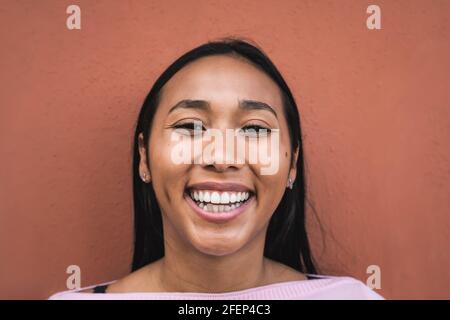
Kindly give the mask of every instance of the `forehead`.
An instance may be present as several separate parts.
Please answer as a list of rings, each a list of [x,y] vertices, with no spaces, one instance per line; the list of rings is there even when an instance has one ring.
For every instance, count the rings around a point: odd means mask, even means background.
[[[280,91],[276,83],[262,71],[247,61],[240,58],[222,55],[215,55],[201,58],[189,64],[176,73],[165,85],[162,94],[162,100],[167,105],[171,105],[182,99],[201,99],[211,101],[212,104],[220,102],[226,102],[235,103],[239,99],[246,99],[257,100],[269,104],[278,109],[282,106]]]

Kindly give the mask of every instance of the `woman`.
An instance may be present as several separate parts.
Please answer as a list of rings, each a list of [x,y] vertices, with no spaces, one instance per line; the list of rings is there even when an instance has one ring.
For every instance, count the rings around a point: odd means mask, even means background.
[[[235,39],[227,39],[207,43],[185,54],[168,67],[158,79],[145,100],[138,118],[134,139],[133,174],[135,241],[132,273],[121,279],[101,285],[55,294],[51,299],[195,299],[199,298],[238,299],[350,299],[381,298],[361,282],[349,277],[317,276],[308,241],[304,212],[305,188],[303,154],[299,114],[292,94],[276,67],[260,49],[246,41]],[[270,154],[264,159],[249,160],[256,154],[261,155],[264,148]],[[225,138],[227,147],[216,142],[221,132]],[[199,148],[190,153],[196,142]],[[213,140],[210,134],[214,129],[216,134]],[[226,135],[231,128],[234,134]],[[180,162],[180,150],[184,151]]]

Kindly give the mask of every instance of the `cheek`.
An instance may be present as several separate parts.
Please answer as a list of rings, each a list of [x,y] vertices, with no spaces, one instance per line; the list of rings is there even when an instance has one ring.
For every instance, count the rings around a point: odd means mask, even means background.
[[[273,213],[281,200],[286,190],[286,185],[290,167],[290,147],[289,142],[284,141],[279,144],[277,152],[277,160],[267,164],[258,163],[251,166],[254,173],[257,177],[257,189],[259,196],[258,201],[258,205],[263,212]],[[268,168],[272,165],[273,167],[277,166],[277,170],[272,170],[271,174],[262,174],[262,168]]]
[[[185,140],[175,141],[170,135],[162,134],[151,140],[150,145],[151,154],[150,157],[150,164],[152,175],[163,176],[167,175],[169,177],[174,176],[180,172],[185,171],[189,166],[183,163],[183,160],[181,156],[186,149],[185,148],[190,144]]]
[[[176,142],[171,141],[170,136],[168,138],[163,134],[156,137],[150,141],[150,170],[152,178],[152,184],[161,207],[165,211],[170,208],[166,206],[174,205],[182,198],[187,175],[186,174],[190,166],[186,164],[176,162],[173,157],[173,152]]]
[[[260,189],[260,197],[259,201],[266,204],[275,203],[277,206],[283,195],[286,190],[286,184],[288,173],[288,165],[280,163],[280,167],[277,174],[269,175],[262,175],[259,177]]]
[[[254,156],[249,162],[253,171],[261,180],[274,181],[282,181],[287,177],[290,166],[290,144],[285,137],[280,137],[278,133],[266,138],[249,140],[248,145],[247,154]]]

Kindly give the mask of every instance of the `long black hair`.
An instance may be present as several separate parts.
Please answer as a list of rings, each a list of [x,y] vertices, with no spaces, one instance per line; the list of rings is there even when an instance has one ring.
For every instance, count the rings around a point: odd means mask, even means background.
[[[219,55],[230,55],[245,59],[263,71],[279,86],[282,97],[284,114],[288,124],[291,148],[294,152],[298,147],[297,173],[293,189],[286,189],[281,201],[270,220],[266,236],[264,255],[269,258],[289,266],[301,272],[316,274],[316,270],[310,248],[305,225],[305,196],[304,165],[299,113],[292,93],[278,70],[264,52],[256,45],[247,40],[232,38],[227,38],[208,42],[184,54],[169,66],[158,78],[148,94],[139,113],[134,136],[132,173],[133,179],[134,213],[134,253],[132,265],[132,272],[164,256],[163,230],[161,212],[151,183],[145,183],[140,179],[139,166],[140,159],[138,137],[141,132],[147,147],[153,119],[160,100],[161,89],[178,71],[191,62],[206,56]],[[146,150],[148,160],[151,150]],[[291,161],[295,160],[291,152]]]

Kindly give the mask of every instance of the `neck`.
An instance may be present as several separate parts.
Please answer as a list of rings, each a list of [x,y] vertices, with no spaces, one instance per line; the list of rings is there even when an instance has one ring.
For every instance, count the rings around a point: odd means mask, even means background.
[[[225,292],[241,290],[258,286],[263,285],[265,280],[267,271],[266,260],[263,255],[264,251],[265,232],[261,232],[261,234],[256,237],[245,246],[234,253],[220,256],[205,254],[190,246],[180,239],[174,239],[165,235],[165,255],[161,260],[159,276],[160,282],[165,291],[170,292]]]

